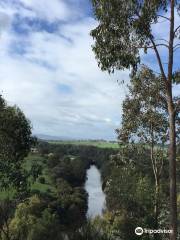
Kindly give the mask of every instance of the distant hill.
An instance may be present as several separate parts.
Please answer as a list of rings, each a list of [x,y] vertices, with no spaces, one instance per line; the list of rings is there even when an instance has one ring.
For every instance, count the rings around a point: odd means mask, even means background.
[[[35,135],[38,139],[46,141],[50,143],[57,144],[68,144],[83,145],[94,146],[104,148],[118,148],[119,146],[117,142],[118,141],[111,141],[100,139],[73,139],[68,137],[58,136],[54,136],[43,134],[37,134]]]
[[[70,141],[74,139],[72,139],[67,137],[61,136],[54,136],[43,134],[35,134],[36,137],[42,140],[46,140],[59,141]]]

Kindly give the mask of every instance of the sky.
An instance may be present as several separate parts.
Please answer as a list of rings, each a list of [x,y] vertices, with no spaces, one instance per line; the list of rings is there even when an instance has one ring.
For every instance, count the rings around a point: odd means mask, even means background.
[[[127,93],[126,85],[118,85],[117,80],[124,80],[128,83],[129,75],[128,70],[117,72],[113,75],[103,72],[98,68],[96,60],[91,48],[93,41],[90,35],[90,31],[97,26],[97,22],[93,19],[91,3],[87,0],[0,0],[0,92],[10,105],[18,105],[24,112],[27,117],[31,122],[34,134],[43,134],[53,136],[77,139],[102,139],[113,140],[116,138],[115,129],[120,126],[122,111],[122,103]],[[145,62],[150,62],[153,67],[157,67],[151,54],[147,57],[143,57]],[[165,26],[164,30],[157,28],[153,30],[159,33],[167,35]]]

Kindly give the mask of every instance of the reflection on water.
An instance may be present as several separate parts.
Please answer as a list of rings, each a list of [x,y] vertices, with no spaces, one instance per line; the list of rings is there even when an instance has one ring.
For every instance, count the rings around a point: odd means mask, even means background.
[[[98,215],[101,215],[105,205],[105,195],[102,190],[102,186],[100,173],[96,166],[92,165],[89,170],[88,168],[87,174],[87,178],[85,186],[86,191],[87,191],[89,196],[88,203],[88,211],[87,215],[90,217],[94,217]]]

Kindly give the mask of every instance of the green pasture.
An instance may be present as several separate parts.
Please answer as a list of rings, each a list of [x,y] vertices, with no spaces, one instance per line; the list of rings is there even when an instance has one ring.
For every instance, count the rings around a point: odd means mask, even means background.
[[[114,142],[106,141],[97,141],[81,140],[64,141],[63,141],[50,140],[47,142],[54,144],[69,144],[78,145],[93,146],[103,148],[119,148],[119,147],[118,143]]]

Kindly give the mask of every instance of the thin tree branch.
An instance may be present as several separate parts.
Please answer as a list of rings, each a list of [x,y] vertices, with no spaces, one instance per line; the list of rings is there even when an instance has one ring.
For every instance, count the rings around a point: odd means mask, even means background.
[[[172,51],[174,52],[180,48],[180,46],[176,48]]]
[[[180,29],[180,24],[174,31],[174,36],[179,29]]]
[[[173,64],[173,55],[174,39],[175,33],[180,26],[175,29],[175,32],[174,29],[174,7],[173,9],[174,4],[174,0],[172,0],[171,3],[171,19],[170,24],[169,41],[169,49],[168,64],[169,62],[168,67],[168,74],[167,78],[169,85],[169,89],[167,89],[170,95],[172,95],[172,91],[170,91],[171,87],[172,80]],[[170,98],[172,97],[170,96],[169,96]]]
[[[169,21],[170,21],[170,18],[167,17],[162,15],[157,15],[157,17],[160,17],[165,19]]]
[[[155,42],[158,41],[165,41],[168,45],[169,43],[169,41],[165,39],[161,38],[160,39],[156,39],[154,40]]]
[[[169,49],[169,46],[166,44],[160,43],[162,44],[156,44],[156,47],[163,46]],[[154,47],[153,45],[152,47]]]
[[[149,38],[153,46],[153,48],[155,52],[157,59],[160,69],[161,74],[164,81],[167,89],[168,89],[168,83],[167,78],[165,74],[163,66],[159,52],[155,43],[152,35],[150,33]],[[164,16],[160,15],[157,16],[162,17],[170,21],[170,19]],[[140,16],[138,12],[136,12],[137,15],[140,19]],[[169,46],[168,47],[169,49]]]
[[[162,46],[165,47],[169,49],[169,46],[165,44],[161,43],[162,44],[156,44],[155,43],[156,47]],[[148,47],[150,48],[154,48],[154,45],[150,46]]]
[[[143,46],[142,47],[140,46],[135,47],[138,49],[154,49],[154,46],[152,45],[150,46]],[[162,44],[156,44],[155,43],[156,47],[161,47],[159,46],[165,47],[169,49],[169,46],[165,44],[161,43]]]
[[[164,70],[160,55],[156,45],[151,35],[150,37],[150,41],[151,41],[156,55],[160,69],[161,73],[166,85],[167,85],[167,80]]]
[[[176,44],[173,48],[174,50],[175,48],[180,46],[180,44]]]

